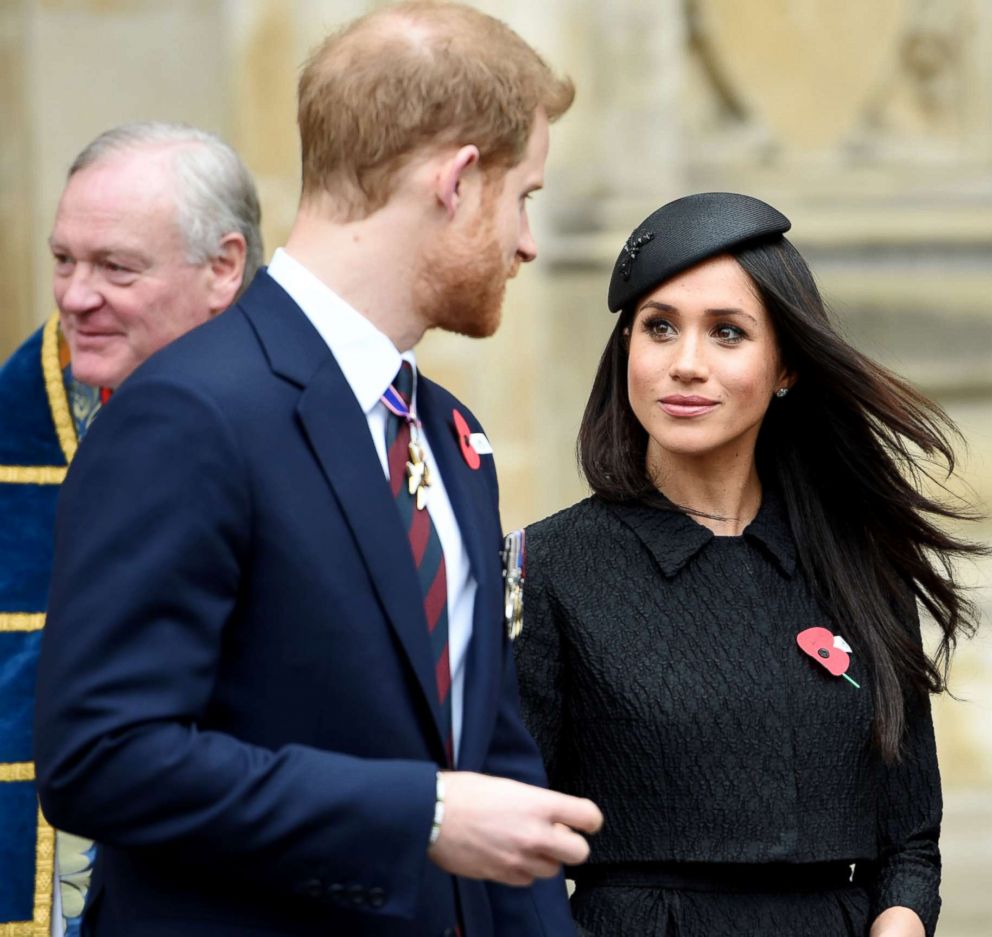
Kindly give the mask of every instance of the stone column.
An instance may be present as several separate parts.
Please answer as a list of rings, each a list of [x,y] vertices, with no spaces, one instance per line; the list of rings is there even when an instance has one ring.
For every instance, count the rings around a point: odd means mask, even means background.
[[[4,359],[29,332],[35,319],[30,245],[35,238],[31,210],[34,182],[31,171],[30,116],[27,106],[27,62],[26,39],[29,13],[27,0],[8,0],[0,9],[0,112],[4,129],[0,137],[0,360]]]

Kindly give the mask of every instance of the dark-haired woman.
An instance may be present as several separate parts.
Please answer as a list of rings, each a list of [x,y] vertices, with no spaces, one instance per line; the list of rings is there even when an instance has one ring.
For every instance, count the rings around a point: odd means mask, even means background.
[[[745,196],[711,192],[671,202],[646,218],[623,247],[610,283],[609,306],[620,315],[599,366],[580,432],[580,460],[594,496],[527,529],[522,629],[516,644],[524,713],[545,756],[552,786],[597,801],[606,817],[587,866],[575,870],[574,915],[587,934],[605,937],[757,937],[922,937],[933,933],[938,912],[940,792],[928,695],[942,689],[955,636],[973,629],[974,611],[949,572],[951,557],[979,549],[943,533],[935,520],[961,517],[922,490],[916,453],[953,463],[945,414],[907,384],[857,352],[832,328],[806,263],[783,235],[790,222],[769,205]],[[930,660],[921,648],[917,604],[922,604],[943,631],[938,655]]]

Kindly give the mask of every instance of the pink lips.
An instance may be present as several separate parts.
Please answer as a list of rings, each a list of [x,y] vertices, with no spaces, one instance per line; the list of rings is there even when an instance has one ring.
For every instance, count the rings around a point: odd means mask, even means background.
[[[679,418],[688,418],[702,415],[711,411],[718,406],[718,402],[708,398],[698,396],[670,395],[662,398],[659,402],[663,410],[671,416]]]

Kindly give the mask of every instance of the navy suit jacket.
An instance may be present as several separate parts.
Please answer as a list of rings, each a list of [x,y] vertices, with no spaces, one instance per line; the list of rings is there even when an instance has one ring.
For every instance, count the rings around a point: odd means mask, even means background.
[[[94,838],[101,844],[87,919],[92,934],[131,937],[170,935],[440,935],[452,933],[459,908],[465,937],[574,934],[561,878],[518,889],[450,877],[426,858],[437,766],[445,761],[430,649],[418,582],[404,531],[361,410],[335,360],[301,310],[263,270],[238,305],[155,355],[131,376],[96,420],[69,471],[58,509],[54,574],[40,665],[35,739],[39,794],[52,824]],[[519,720],[511,651],[503,627],[497,482],[491,458],[473,471],[461,456],[451,414],[457,408],[476,432],[475,418],[446,391],[424,378],[418,388],[418,409],[459,524],[478,586],[472,639],[468,653],[459,768],[545,784],[539,753]]]

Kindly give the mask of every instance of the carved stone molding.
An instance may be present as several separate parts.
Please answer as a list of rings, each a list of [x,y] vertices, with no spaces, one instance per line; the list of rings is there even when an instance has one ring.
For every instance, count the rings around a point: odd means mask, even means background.
[[[992,137],[987,118],[990,104],[990,11],[976,0],[842,0],[759,0],[745,5],[726,0],[685,0],[689,53],[685,107],[687,144],[701,177],[746,163],[773,171],[786,179],[807,176],[811,168],[827,175],[830,186],[861,188],[878,167],[924,174],[926,188],[960,187],[963,177],[979,193],[992,158]]]
[[[805,151],[834,146],[857,123],[898,52],[909,0],[804,0],[752,0],[747,4],[732,0],[691,0],[687,8],[694,51],[701,59],[715,91],[731,104],[736,119],[765,127],[771,139],[784,148]]]

